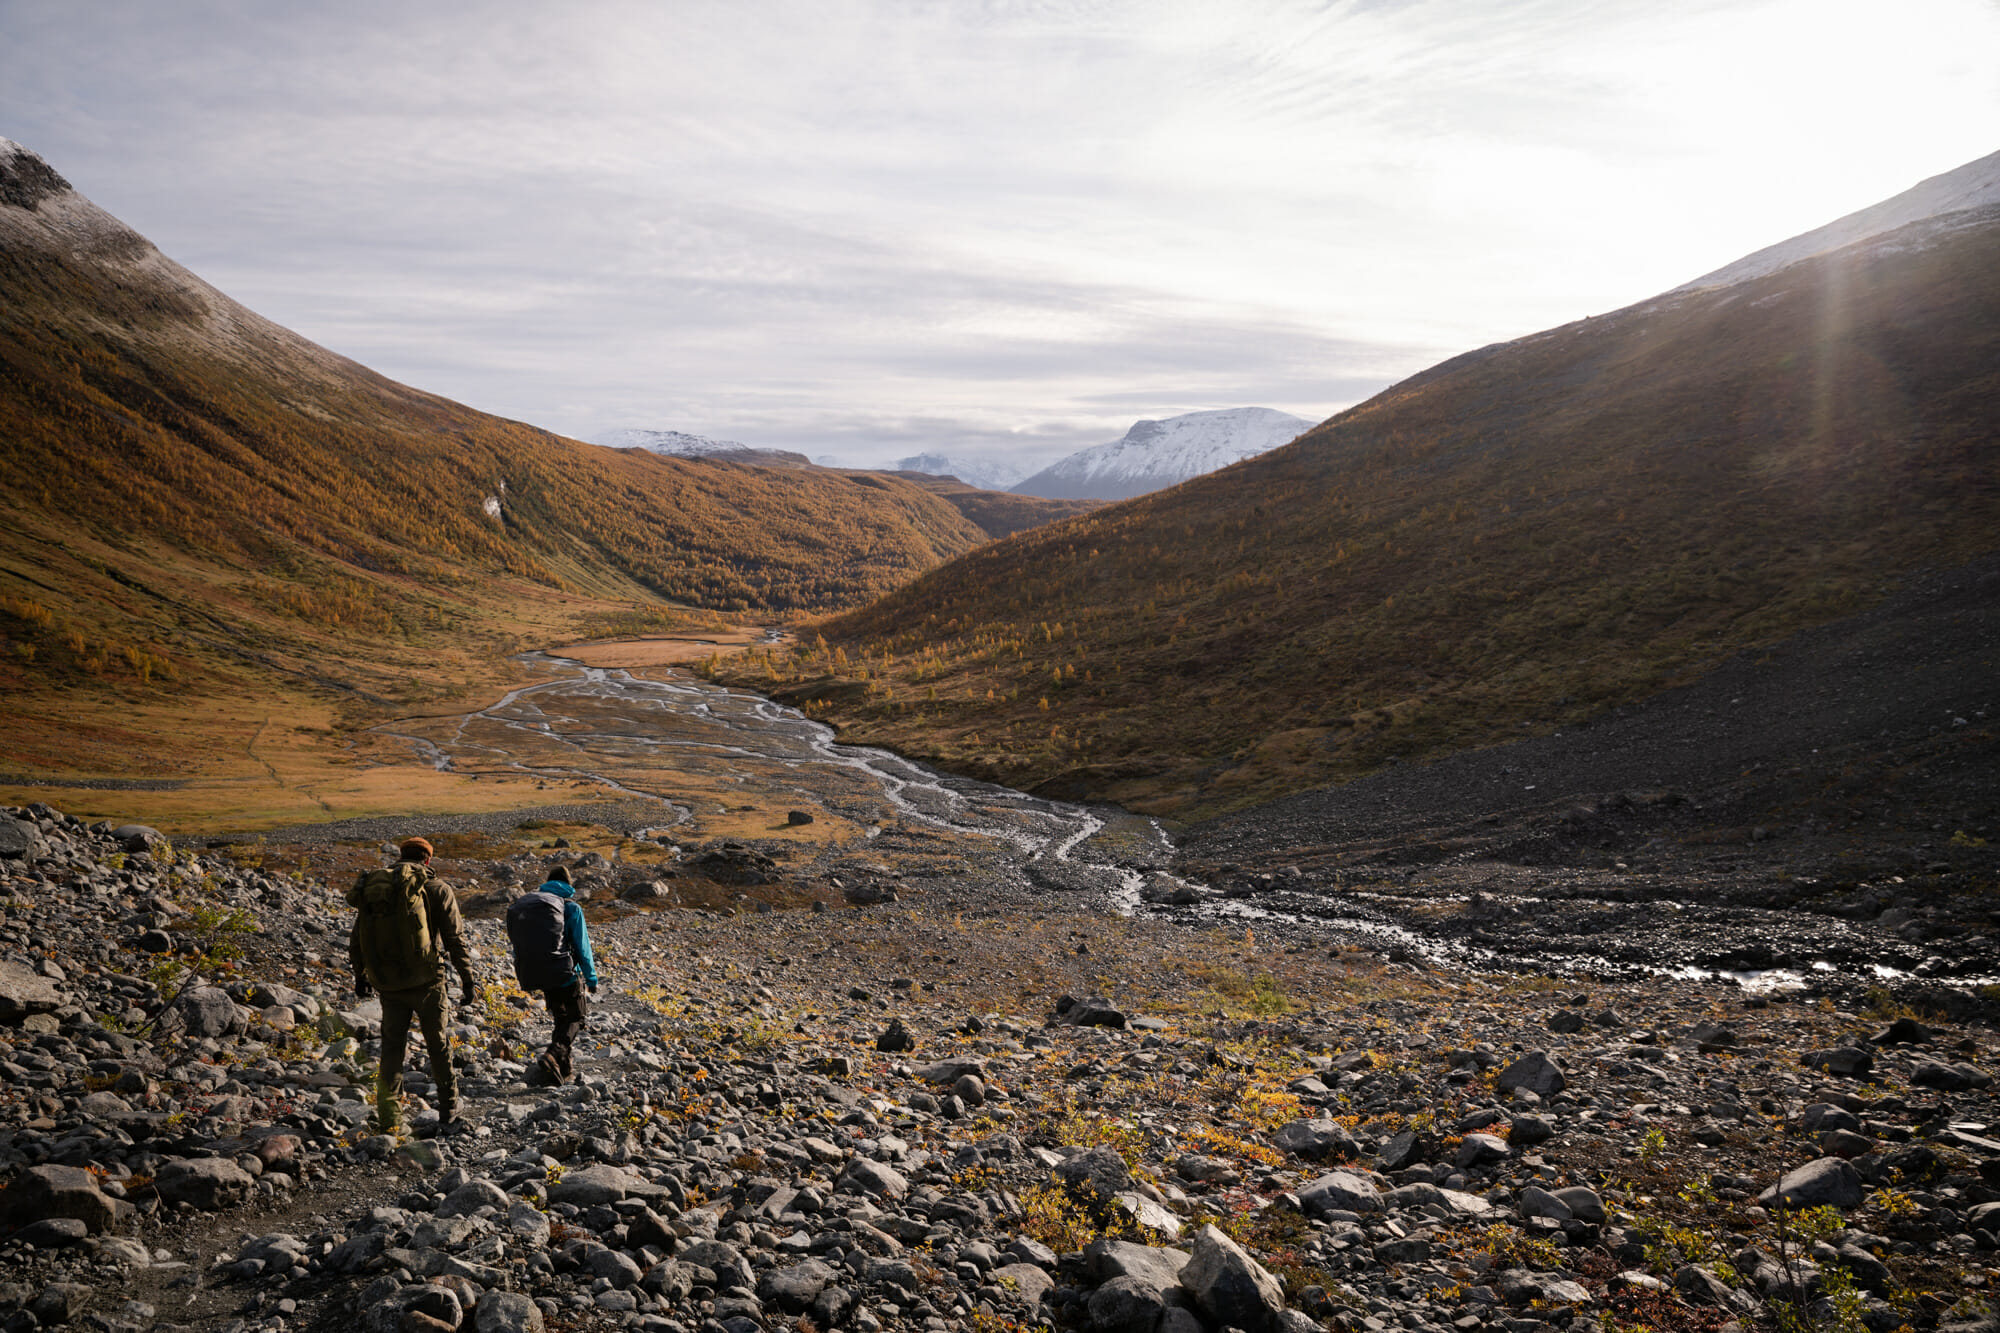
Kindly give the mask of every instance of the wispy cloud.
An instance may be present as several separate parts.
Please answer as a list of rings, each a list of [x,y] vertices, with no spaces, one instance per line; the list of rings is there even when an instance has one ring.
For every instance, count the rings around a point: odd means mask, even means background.
[[[96,199],[247,304],[387,373],[484,408],[574,433],[643,424],[875,460],[926,447],[1015,449],[1039,455],[1115,437],[1133,417],[1252,402],[1319,417],[1447,354],[1635,300],[1989,151],[2000,116],[2000,7],[1989,0],[1911,0],[1894,8],[1829,0],[1606,5],[1582,0],[1078,3],[524,3],[266,5],[247,1],[0,3],[0,132],[37,148]]]

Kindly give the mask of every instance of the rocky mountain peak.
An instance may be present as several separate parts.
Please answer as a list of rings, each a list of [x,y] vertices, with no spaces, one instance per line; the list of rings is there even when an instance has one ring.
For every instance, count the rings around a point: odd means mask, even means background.
[[[1116,500],[1161,489],[1284,445],[1313,426],[1313,422],[1268,408],[1247,407],[1193,412],[1161,420],[1139,419],[1121,439],[1072,454],[1011,487],[1019,494]]]
[[[70,191],[72,186],[37,154],[12,140],[0,136],[0,204],[34,210],[42,200]]]

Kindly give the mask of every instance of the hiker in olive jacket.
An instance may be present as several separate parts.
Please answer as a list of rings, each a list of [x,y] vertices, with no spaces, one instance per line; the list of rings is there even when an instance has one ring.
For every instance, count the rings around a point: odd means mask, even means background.
[[[445,1029],[449,1013],[445,971],[447,958],[461,980],[461,1004],[473,1003],[475,985],[460,912],[453,892],[429,868],[433,847],[421,837],[400,844],[400,861],[393,867],[364,872],[345,896],[348,903],[360,910],[349,940],[357,996],[379,993],[382,1007],[381,1054],[376,1086],[378,1132],[391,1133],[401,1126],[402,1071],[412,1017],[420,1024],[436,1089],[440,1130],[448,1130],[457,1123],[456,1081]]]

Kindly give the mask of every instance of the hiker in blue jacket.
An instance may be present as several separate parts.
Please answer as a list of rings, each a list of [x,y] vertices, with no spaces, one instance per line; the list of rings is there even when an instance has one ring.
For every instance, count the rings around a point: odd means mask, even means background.
[[[585,920],[567,870],[556,866],[537,890],[517,898],[507,911],[507,929],[513,949],[517,980],[525,991],[541,991],[553,1023],[552,1037],[546,1052],[535,1061],[538,1072],[548,1083],[564,1083],[573,1078],[572,1047],[585,1024],[588,1007],[584,992],[595,995],[599,982]]]

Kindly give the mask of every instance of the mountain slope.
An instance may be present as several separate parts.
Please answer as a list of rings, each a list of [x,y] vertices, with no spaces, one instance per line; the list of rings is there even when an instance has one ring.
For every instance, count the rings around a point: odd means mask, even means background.
[[[0,678],[12,712],[6,759],[24,754],[24,718],[65,716],[92,689],[128,704],[199,688],[255,693],[281,681],[383,705],[439,687],[440,662],[490,677],[493,655],[527,636],[574,634],[584,613],[657,609],[667,601],[724,611],[826,609],[857,603],[985,540],[985,534],[938,496],[893,478],[784,473],[598,449],[397,384],[267,321],[216,291],[78,194],[38,156],[0,139],[0,470]],[[75,753],[55,741],[36,752],[56,767]]]
[[[996,540],[1096,509],[1102,502],[1087,500],[1061,500],[989,490],[971,486],[953,476],[941,476],[918,471],[898,471],[891,474],[949,502],[991,538]]]
[[[1120,440],[1074,453],[1010,487],[1017,493],[1055,498],[1124,499],[1162,489],[1283,445],[1312,426],[1307,420],[1265,408],[1238,408],[1185,414],[1163,420],[1137,421]]]
[[[982,548],[823,628],[828,649],[801,652],[789,693],[860,739],[886,742],[960,769],[1055,793],[1103,797],[1170,814],[1212,811],[1418,759],[1559,728],[1704,672],[1729,655],[1874,603],[1910,571],[1954,566],[2000,544],[2000,207],[1938,217],[1720,289],[1682,292],[1447,361],[1332,419],[1289,446],[1177,487]]]

